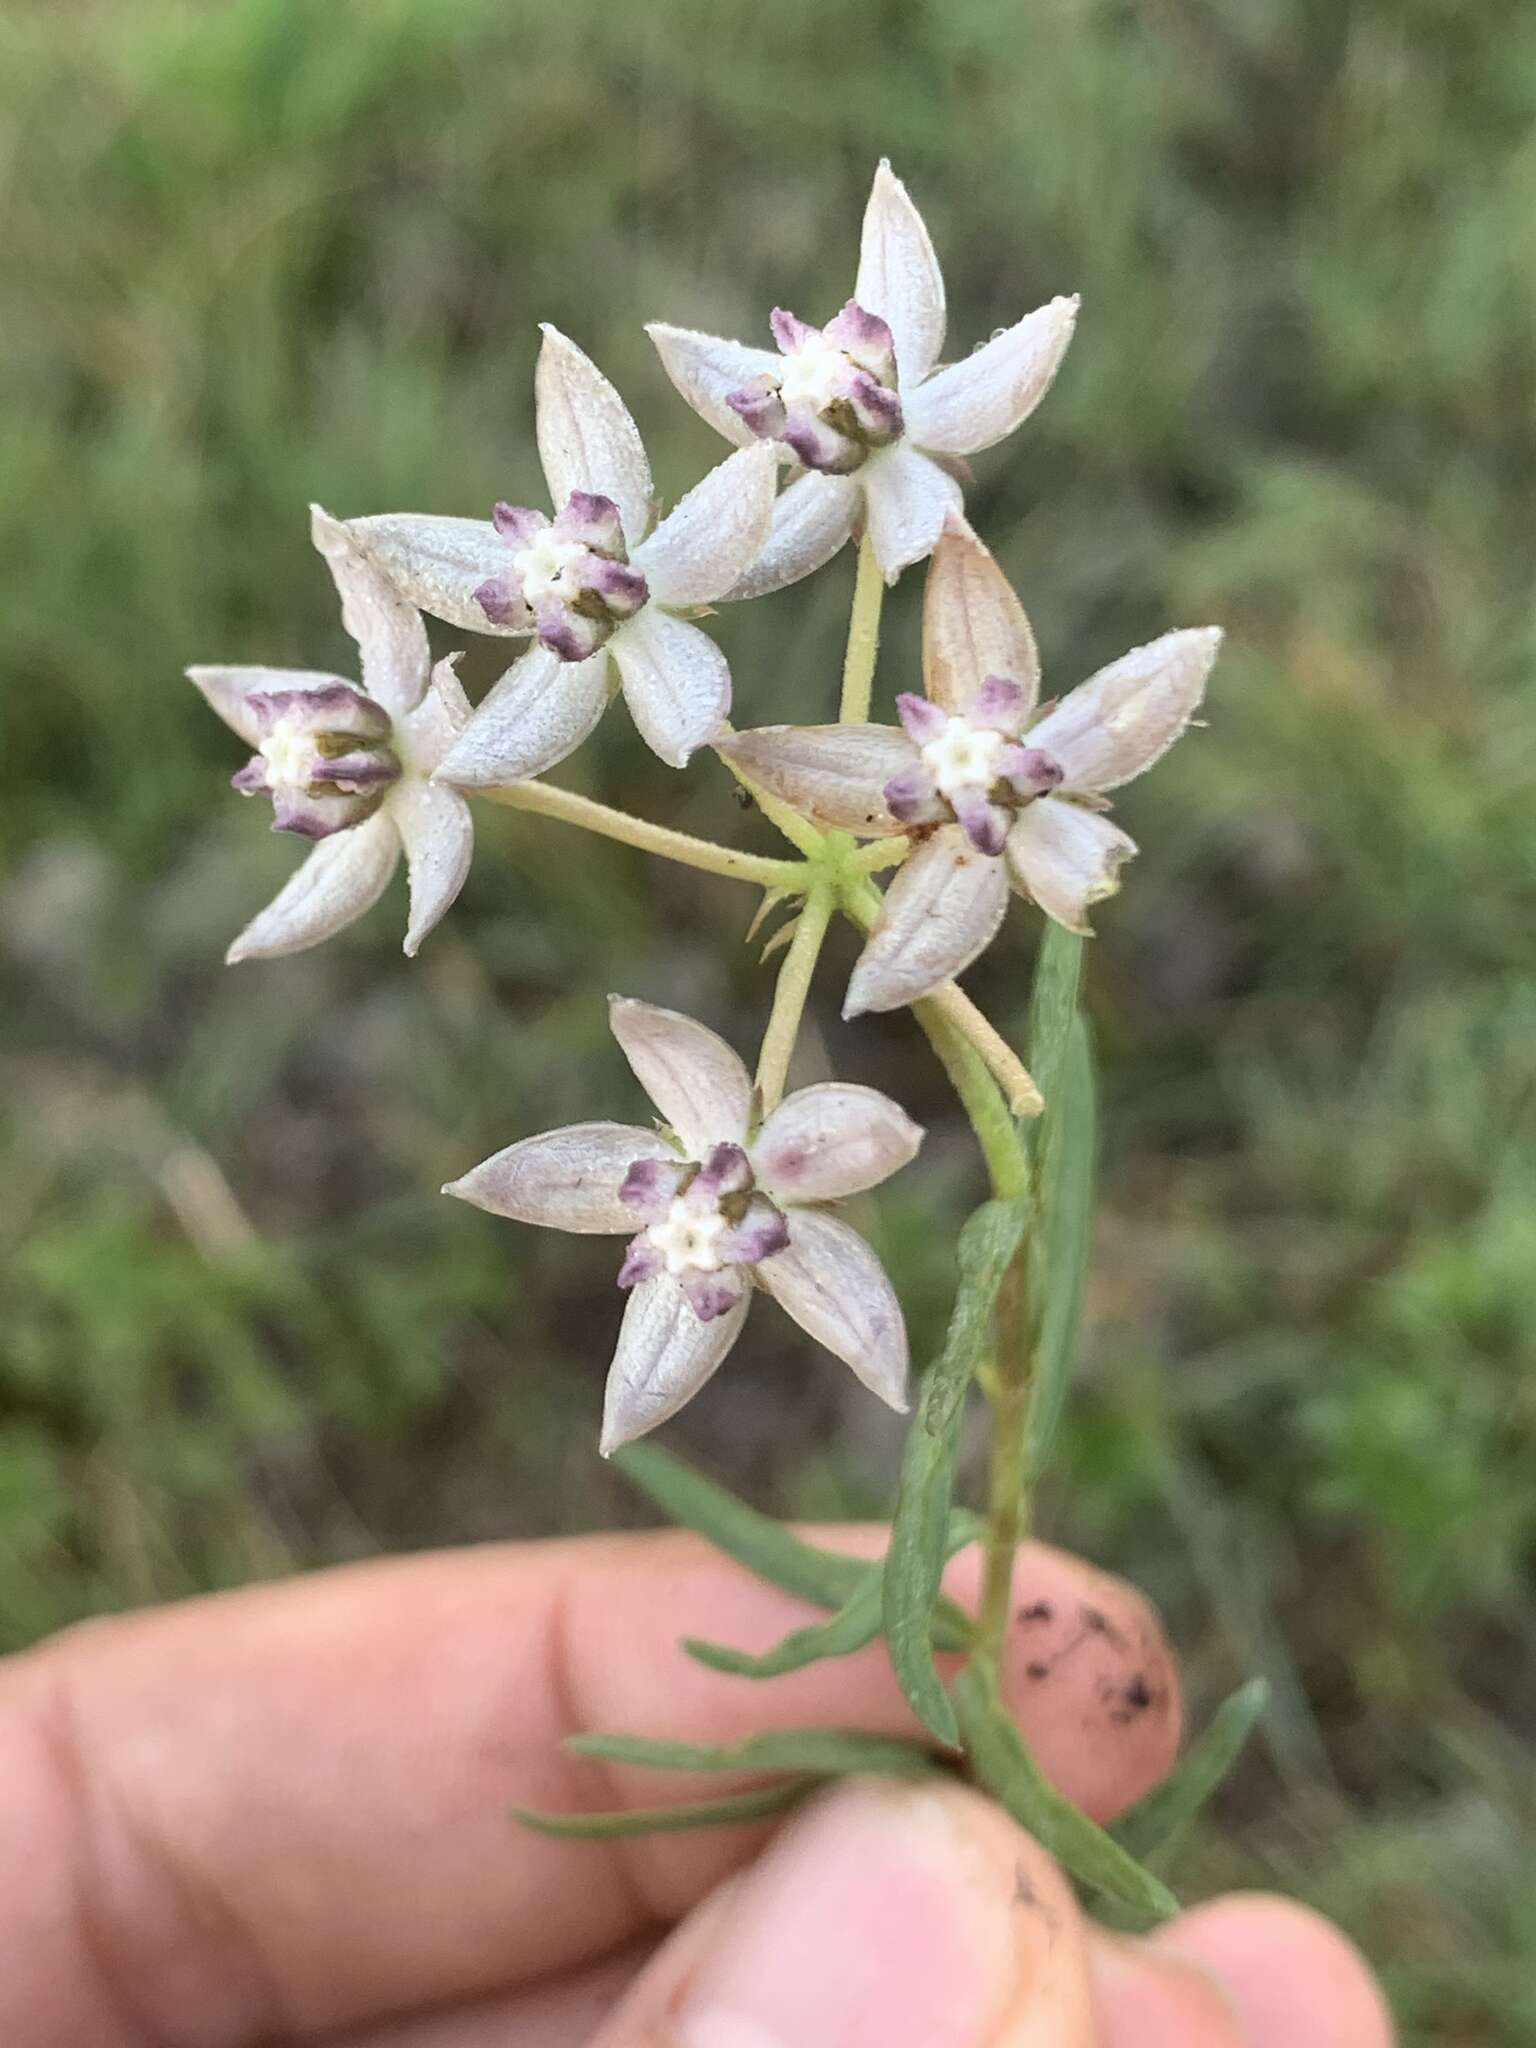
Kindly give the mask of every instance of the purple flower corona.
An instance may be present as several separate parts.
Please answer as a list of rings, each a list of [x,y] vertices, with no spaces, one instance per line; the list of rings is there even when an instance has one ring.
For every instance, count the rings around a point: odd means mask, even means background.
[[[606,496],[575,490],[554,521],[536,510],[497,503],[493,515],[494,527],[512,551],[508,569],[478,586],[474,595],[490,624],[533,632],[542,645],[564,662],[583,662],[605,645],[618,625],[640,611],[650,595],[644,573],[631,566],[617,506]]]
[[[836,318],[821,330],[778,308],[771,317],[772,332],[784,361],[777,375],[767,371],[748,385],[726,395],[725,401],[756,438],[783,441],[806,468],[828,474],[849,474],[860,467],[874,449],[888,445],[901,435],[903,422],[892,333],[886,322],[850,299]]]
[[[244,698],[258,741],[258,749],[231,780],[240,793],[272,796],[275,828],[318,841],[361,822],[378,809],[389,786],[401,776],[401,761],[391,744],[393,724],[387,712],[360,690],[339,681],[314,689],[253,690]]]

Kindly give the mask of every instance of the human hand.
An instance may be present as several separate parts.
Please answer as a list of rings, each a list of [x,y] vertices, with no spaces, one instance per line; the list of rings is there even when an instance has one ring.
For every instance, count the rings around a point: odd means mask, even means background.
[[[9,2048],[251,2048],[257,2042],[336,2048],[1038,2048],[1388,2048],[1392,2029],[1368,1973],[1344,1940],[1311,1913],[1277,1898],[1226,1898],[1185,1913],[1143,1943],[1094,1931],[1050,1860],[990,1802],[963,1788],[850,1783],[829,1792],[786,1825],[598,1843],[555,1841],[517,1827],[511,1806],[571,1809],[699,1797],[699,1783],[566,1757],[559,1740],[577,1729],[616,1729],[719,1744],[764,1727],[814,1723],[914,1732],[880,1647],[759,1686],[708,1672],[676,1648],[683,1631],[764,1647],[806,1615],[688,1535],[661,1534],[482,1548],[348,1568],[77,1629],[0,1667],[0,1771],[9,1817],[0,1850],[0,2039]],[[1163,1639],[1137,1594],[1061,1553],[1033,1545],[1019,1557],[1016,1699],[1020,1720],[1055,1783],[1101,1820],[1139,1798],[1170,1765],[1178,1741],[1178,1683]],[[827,1540],[873,1550],[876,1532],[839,1530]],[[963,1599],[975,1559],[962,1556],[947,1583]]]

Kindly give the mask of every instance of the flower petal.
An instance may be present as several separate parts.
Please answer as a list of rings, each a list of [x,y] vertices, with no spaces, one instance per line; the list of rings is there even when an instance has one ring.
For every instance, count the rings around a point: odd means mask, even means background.
[[[836,1200],[877,1185],[915,1158],[925,1133],[890,1097],[862,1085],[829,1082],[800,1089],[785,1098],[766,1120],[750,1155],[759,1181],[769,1193],[797,1203]]]
[[[387,798],[388,812],[403,842],[408,869],[410,905],[404,953],[414,958],[422,942],[457,898],[469,873],[473,852],[473,824],[468,805],[456,791],[413,775],[404,777]]]
[[[840,1218],[818,1210],[795,1208],[788,1219],[791,1234],[789,1248],[754,1267],[754,1276],[808,1335],[850,1366],[866,1387],[899,1413],[908,1406],[909,1350],[900,1303],[879,1260],[864,1239]]]
[[[678,503],[632,557],[649,584],[651,596],[662,605],[683,606],[711,603],[732,587],[757,558],[769,536],[778,481],[777,456],[769,443],[736,452],[715,468]]]
[[[468,723],[473,712],[455,671],[463,654],[454,652],[438,662],[432,672],[429,687],[420,704],[400,721],[397,730],[401,750],[410,767],[423,776],[432,774]]]
[[[851,976],[843,1013],[846,1019],[867,1011],[885,1011],[913,1002],[961,971],[985,949],[1001,925],[1007,905],[1008,879],[1004,861],[977,853],[959,824],[942,827],[906,861],[887,890],[882,911]]]
[[[654,321],[646,329],[675,388],[704,420],[729,440],[746,447],[756,439],[739,415],[727,402],[730,395],[754,384],[760,377],[769,376],[776,385],[783,368],[781,356],[772,351]]]
[[[360,648],[362,690],[394,718],[407,713],[419,703],[428,685],[432,662],[424,620],[345,526],[316,505],[310,506],[312,543],[326,560],[341,599],[343,626]]]
[[[700,1320],[679,1282],[663,1273],[640,1283],[630,1295],[606,1388],[600,1451],[604,1457],[667,1420],[704,1385],[735,1344],[750,1305],[750,1290],[744,1290],[734,1306],[706,1321]]]
[[[535,378],[537,440],[542,464],[557,513],[575,491],[604,496],[617,505],[626,537],[632,550],[648,532],[654,513],[654,491],[648,459],[637,427],[618,392],[583,351],[546,322]]]
[[[1006,860],[1014,881],[1043,911],[1070,930],[1087,935],[1090,931],[1087,913],[1092,904],[1114,894],[1119,888],[1118,869],[1138,851],[1130,837],[1099,813],[1059,798],[1044,797],[1031,804],[1017,817],[1007,843]]]
[[[628,1234],[634,1231],[635,1217],[618,1192],[630,1167],[637,1161],[674,1161],[676,1156],[654,1131],[610,1121],[591,1121],[532,1137],[504,1148],[441,1190],[499,1216],[577,1234]]]
[[[1096,792],[1115,788],[1145,771],[1183,734],[1197,709],[1223,637],[1218,628],[1177,630],[1136,649],[1102,669],[1074,690],[1027,735],[1028,743],[1053,757],[1064,770],[1063,789]]]
[[[407,513],[367,517],[348,522],[348,530],[362,552],[413,606],[465,630],[496,637],[524,637],[532,631],[532,618],[520,607],[510,622],[497,624],[475,596],[484,584],[502,579],[509,566],[509,549],[490,521]]]
[[[380,811],[364,822],[320,841],[268,907],[257,915],[228,949],[226,963],[288,955],[322,942],[362,916],[379,899],[394,872],[401,850],[400,836],[387,811]]]
[[[610,680],[607,649],[581,662],[568,663],[538,644],[516,660],[491,689],[436,771],[438,780],[470,788],[493,788],[534,777],[573,753],[594,728],[608,701]]]
[[[1022,687],[1027,713],[1038,699],[1040,667],[1036,642],[1024,609],[997,562],[962,517],[949,521],[935,549],[926,581],[923,616],[923,683],[929,698],[953,714],[965,714],[977,700],[988,677],[1004,678]]]
[[[849,538],[860,507],[861,493],[857,477],[809,472],[790,484],[774,501],[768,536],[758,557],[724,595],[732,601],[769,594],[801,580],[829,561]]]
[[[250,748],[258,747],[270,728],[248,701],[249,697],[292,691],[317,691],[353,687],[331,673],[252,666],[193,666],[184,671],[218,715]]]
[[[940,537],[948,517],[961,511],[962,499],[959,485],[940,466],[911,446],[899,443],[872,458],[860,473],[871,543],[887,583],[894,584],[903,569],[931,554]]]
[[[900,384],[904,394],[929,374],[942,348],[945,328],[944,280],[925,224],[901,181],[894,175],[887,160],[882,160],[877,170],[863,220],[860,258],[854,297],[860,307],[886,320],[894,340]]]
[[[683,768],[696,749],[712,740],[726,718],[731,702],[731,677],[725,657],[706,633],[651,604],[617,630],[608,646],[620,673],[626,702],[647,745],[669,766]]]
[[[887,784],[918,766],[918,749],[900,728],[869,724],[801,727],[777,725],[734,734],[717,742],[717,751],[753,781],[820,825],[866,836],[882,836],[903,829],[884,797]]]
[[[904,394],[908,438],[918,446],[942,455],[968,455],[990,447],[1014,431],[1037,406],[1049,388],[1072,335],[1079,303],[1076,297],[1059,297],[993,338],[969,356],[937,372],[914,391]]]
[[[712,1030],[677,1012],[625,997],[609,997],[610,1026],[631,1067],[661,1116],[675,1131],[687,1156],[701,1162],[712,1147],[723,1143],[740,1144],[745,1137],[751,1112],[752,1083],[745,1067],[733,1049]]]

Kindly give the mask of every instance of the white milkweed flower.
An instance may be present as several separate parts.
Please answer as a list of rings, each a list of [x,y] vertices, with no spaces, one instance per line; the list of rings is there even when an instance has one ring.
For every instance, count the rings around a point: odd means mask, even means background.
[[[908,1344],[900,1305],[880,1262],[862,1237],[825,1205],[876,1185],[914,1158],[924,1133],[895,1103],[871,1088],[837,1082],[814,1085],[790,1094],[754,1129],[754,1088],[745,1066],[723,1039],[684,1015],[637,1000],[610,998],[610,1026],[664,1122],[663,1131],[603,1121],[580,1124],[512,1144],[443,1190],[513,1220],[584,1234],[630,1235],[617,1283],[631,1293],[607,1385],[601,1447],[604,1455],[668,1419],[699,1390],[724,1359],[740,1332],[755,1288],[772,1295],[802,1329],[851,1367],[862,1383],[898,1412],[907,1405]]]
[[[344,525],[312,506],[311,535],[341,595],[343,624],[361,650],[361,689],[328,673],[256,667],[192,667],[187,673],[222,719],[256,752],[232,780],[242,793],[271,795],[275,827],[319,842],[288,883],[229,947],[228,962],[289,954],[322,942],[364,914],[383,893],[404,850],[410,880],[410,911],[404,950],[411,957],[463,888],[472,856],[473,826],[465,800],[430,777],[469,719],[469,705],[454,673],[455,654],[432,666],[424,620],[363,553]]]
[[[646,742],[665,763],[678,768],[718,731],[730,708],[731,682],[726,660],[709,635],[677,614],[709,605],[725,594],[759,553],[769,530],[778,475],[771,451],[749,449],[716,466],[658,525],[651,471],[638,428],[615,388],[575,344],[546,324],[535,380],[537,443],[556,516],[500,503],[491,521],[393,513],[351,521],[350,530],[394,585],[419,608],[457,626],[489,635],[533,636],[535,643],[494,685],[439,772],[441,780],[467,787],[493,787],[537,776],[572,753],[592,730],[618,684]]]
[[[755,596],[785,587],[827,562],[862,521],[887,581],[932,552],[949,513],[960,508],[959,459],[995,445],[1024,422],[1048,390],[1072,334],[1079,301],[1059,296],[953,365],[936,367],[946,331],[944,280],[926,226],[902,183],[882,160],[865,211],[855,293],[835,319],[819,330],[780,308],[770,322],[779,353],[660,323],[647,328],[676,388],[710,425],[740,444],[762,437],[783,445],[807,471],[777,499],[768,545],[730,595]]]
[[[1144,772],[1176,741],[1193,719],[1223,636],[1216,627],[1171,632],[1102,669],[1058,703],[1037,709],[1040,671],[1034,638],[1023,608],[987,549],[962,521],[952,520],[934,552],[925,593],[923,667],[926,694],[898,698],[901,726],[768,727],[727,738],[718,746],[754,780],[823,825],[869,836],[908,832],[917,842],[894,878],[848,986],[845,1016],[910,1004],[965,969],[991,941],[1003,921],[1010,887],[1072,931],[1087,933],[1089,906],[1118,889],[1118,869],[1138,849],[1107,817],[1105,793]]]

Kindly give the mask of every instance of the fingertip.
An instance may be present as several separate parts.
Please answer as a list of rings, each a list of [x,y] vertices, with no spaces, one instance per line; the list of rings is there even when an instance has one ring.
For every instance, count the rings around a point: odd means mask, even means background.
[[[1151,1937],[1151,1947],[1188,1961],[1211,1977],[1227,1995],[1253,2048],[1385,2048],[1393,2048],[1396,2033],[1382,1991],[1358,1950],[1338,1929],[1309,1908],[1276,1895],[1242,1894],[1221,1898],[1183,1914]]]

